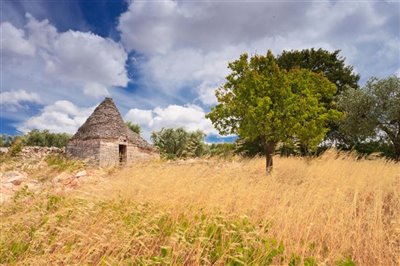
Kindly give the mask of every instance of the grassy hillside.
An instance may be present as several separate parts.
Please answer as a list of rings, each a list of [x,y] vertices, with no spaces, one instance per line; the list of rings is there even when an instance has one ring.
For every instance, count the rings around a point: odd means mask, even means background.
[[[82,186],[72,192],[57,194],[50,189],[37,195],[23,189],[9,202],[2,205],[1,211],[0,262],[6,264],[41,265],[50,264],[145,265],[212,265],[361,265],[398,265],[400,250],[400,166],[391,162],[362,160],[357,161],[350,156],[328,153],[321,158],[310,160],[299,158],[276,158],[276,169],[270,177],[264,174],[264,159],[240,160],[202,160],[142,163],[121,169],[108,170],[106,178],[100,182]]]

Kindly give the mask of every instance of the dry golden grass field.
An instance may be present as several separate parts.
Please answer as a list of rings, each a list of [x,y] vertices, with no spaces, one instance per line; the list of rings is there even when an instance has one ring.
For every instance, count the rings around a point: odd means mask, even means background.
[[[162,161],[145,162],[119,169],[105,169],[103,181],[81,186],[72,192],[56,193],[50,189],[36,195],[24,189],[11,200],[1,206],[0,262],[4,264],[31,265],[292,265],[400,265],[400,165],[385,160],[357,160],[351,155],[328,152],[321,157],[314,159],[275,157],[275,169],[268,177],[264,172],[265,159],[204,159],[168,162]]]

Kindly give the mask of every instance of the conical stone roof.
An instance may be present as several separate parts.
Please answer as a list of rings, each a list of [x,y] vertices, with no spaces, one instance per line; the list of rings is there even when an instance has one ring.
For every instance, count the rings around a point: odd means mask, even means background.
[[[142,149],[153,151],[157,151],[158,149],[148,143],[136,133],[129,129],[124,122],[112,98],[105,98],[105,100],[98,105],[94,111],[71,139],[72,140],[104,139],[107,140],[116,140],[121,137],[126,138],[129,142]]]

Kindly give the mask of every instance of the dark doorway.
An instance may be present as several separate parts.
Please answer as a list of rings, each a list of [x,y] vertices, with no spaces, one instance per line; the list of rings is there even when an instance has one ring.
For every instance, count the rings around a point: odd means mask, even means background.
[[[126,163],[127,159],[127,145],[119,145],[119,162],[122,163]]]

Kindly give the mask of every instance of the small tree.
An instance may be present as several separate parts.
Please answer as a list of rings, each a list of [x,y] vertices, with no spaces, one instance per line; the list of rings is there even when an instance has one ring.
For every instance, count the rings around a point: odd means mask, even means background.
[[[182,128],[172,129],[174,128],[163,128],[157,132],[152,132],[151,138],[155,146],[159,147],[161,154],[169,158],[182,157],[186,147],[188,138],[188,133]]]
[[[206,150],[206,146],[204,142],[204,139],[205,135],[202,131],[198,130],[193,132],[189,132],[186,145],[183,153],[184,157],[198,157],[203,156]]]
[[[392,76],[384,79],[371,78],[361,90],[349,88],[339,97],[338,104],[339,108],[344,111],[346,115],[346,119],[341,123],[340,127],[341,131],[350,145],[354,146],[358,144],[369,140],[380,139],[384,142],[390,142],[394,150],[396,160],[400,160],[400,77]]]
[[[139,124],[135,124],[129,121],[127,122],[125,122],[125,123],[130,130],[131,130],[139,135],[140,135],[141,132],[141,128]]]
[[[23,145],[22,137],[18,136],[19,137],[15,137],[9,149],[8,153],[12,156],[16,156],[22,151]]]
[[[152,133],[151,138],[155,146],[159,147],[162,155],[166,157],[171,159],[175,158],[190,157],[199,157],[203,155],[206,150],[206,146],[204,142],[204,138],[205,134],[199,130],[193,132],[189,132],[182,128],[162,128],[160,131]]]
[[[266,56],[255,55],[249,59],[247,54],[241,55],[239,59],[229,64],[232,73],[226,77],[227,82],[215,91],[219,104],[212,108],[210,113],[206,115],[221,134],[236,134],[251,141],[260,139],[263,144],[266,156],[266,171],[271,172],[273,164],[272,157],[278,142],[290,142],[298,139],[307,144],[311,149],[315,149],[324,137],[328,129],[327,125],[328,121],[336,119],[340,116],[340,112],[328,108],[327,104],[323,99],[331,99],[336,91],[336,87],[323,76],[304,69],[281,70],[277,64],[272,52],[268,51]]]

